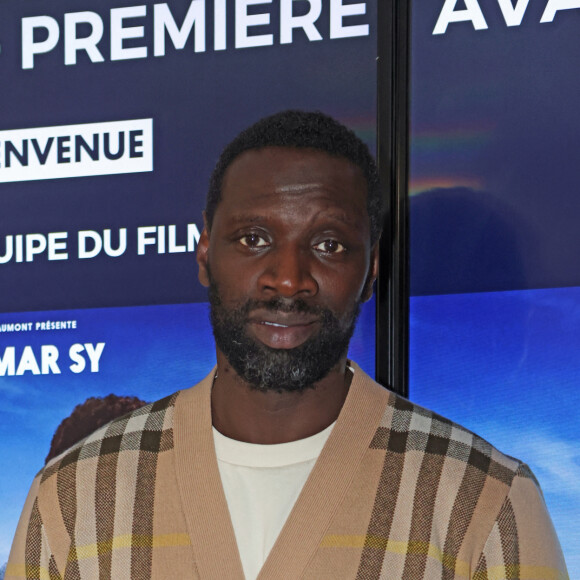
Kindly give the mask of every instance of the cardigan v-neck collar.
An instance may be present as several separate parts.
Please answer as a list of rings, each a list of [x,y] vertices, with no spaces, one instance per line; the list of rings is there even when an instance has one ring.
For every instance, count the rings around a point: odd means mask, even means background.
[[[301,576],[318,547],[335,511],[345,494],[382,417],[389,393],[373,381],[356,365],[351,363],[355,371],[349,392],[335,426],[259,575],[258,580],[284,580]],[[213,441],[211,415],[211,391],[215,369],[198,385],[180,393],[175,406],[174,434],[177,480],[199,576],[205,580],[243,580],[244,576],[228,508],[219,473]]]

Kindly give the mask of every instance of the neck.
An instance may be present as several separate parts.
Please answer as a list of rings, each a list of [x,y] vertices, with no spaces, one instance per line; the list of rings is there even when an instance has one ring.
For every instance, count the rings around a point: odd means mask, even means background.
[[[346,371],[346,358],[342,359],[329,373],[326,377],[309,388],[299,392],[260,391],[253,388],[239,377],[222,353],[217,351],[218,371],[212,390],[212,425],[225,436],[248,443],[269,444],[284,443],[305,438],[320,432],[336,420],[344,403],[350,385],[351,373]]]

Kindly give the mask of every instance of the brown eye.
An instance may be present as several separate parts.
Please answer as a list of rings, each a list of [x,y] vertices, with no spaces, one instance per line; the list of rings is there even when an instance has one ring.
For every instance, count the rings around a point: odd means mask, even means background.
[[[315,249],[321,252],[330,254],[341,253],[346,251],[344,245],[337,241],[332,239],[329,239],[319,243],[314,246]]]
[[[239,241],[243,245],[250,248],[264,247],[268,245],[267,241],[262,237],[256,234],[248,234],[241,237]]]

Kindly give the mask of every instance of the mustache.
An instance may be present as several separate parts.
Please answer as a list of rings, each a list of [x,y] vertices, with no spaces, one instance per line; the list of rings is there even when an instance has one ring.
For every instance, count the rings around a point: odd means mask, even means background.
[[[303,298],[291,299],[277,296],[267,300],[248,299],[244,304],[241,309],[242,314],[247,315],[252,311],[257,309],[261,309],[273,312],[294,313],[318,315],[323,315],[326,310],[319,306],[308,304]]]
[[[332,317],[330,310],[323,307],[309,304],[302,298],[286,298],[282,296],[275,296],[268,300],[261,300],[248,298],[237,310],[239,316],[246,317],[252,310],[263,309],[273,312],[296,313],[320,316],[326,319]],[[208,263],[208,272],[210,283],[208,291],[210,302],[218,306],[224,306],[215,280]]]

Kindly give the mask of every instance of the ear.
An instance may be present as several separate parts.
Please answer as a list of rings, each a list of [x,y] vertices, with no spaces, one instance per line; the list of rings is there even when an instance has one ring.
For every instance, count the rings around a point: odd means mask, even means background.
[[[209,252],[210,234],[206,218],[205,212],[203,212],[204,227],[197,245],[196,257],[198,265],[198,279],[203,286],[208,287],[210,283],[208,263],[209,257]]]
[[[364,302],[368,301],[373,296],[373,286],[378,274],[379,262],[379,241],[377,241],[371,249],[371,252],[369,268],[361,296],[361,300]]]

